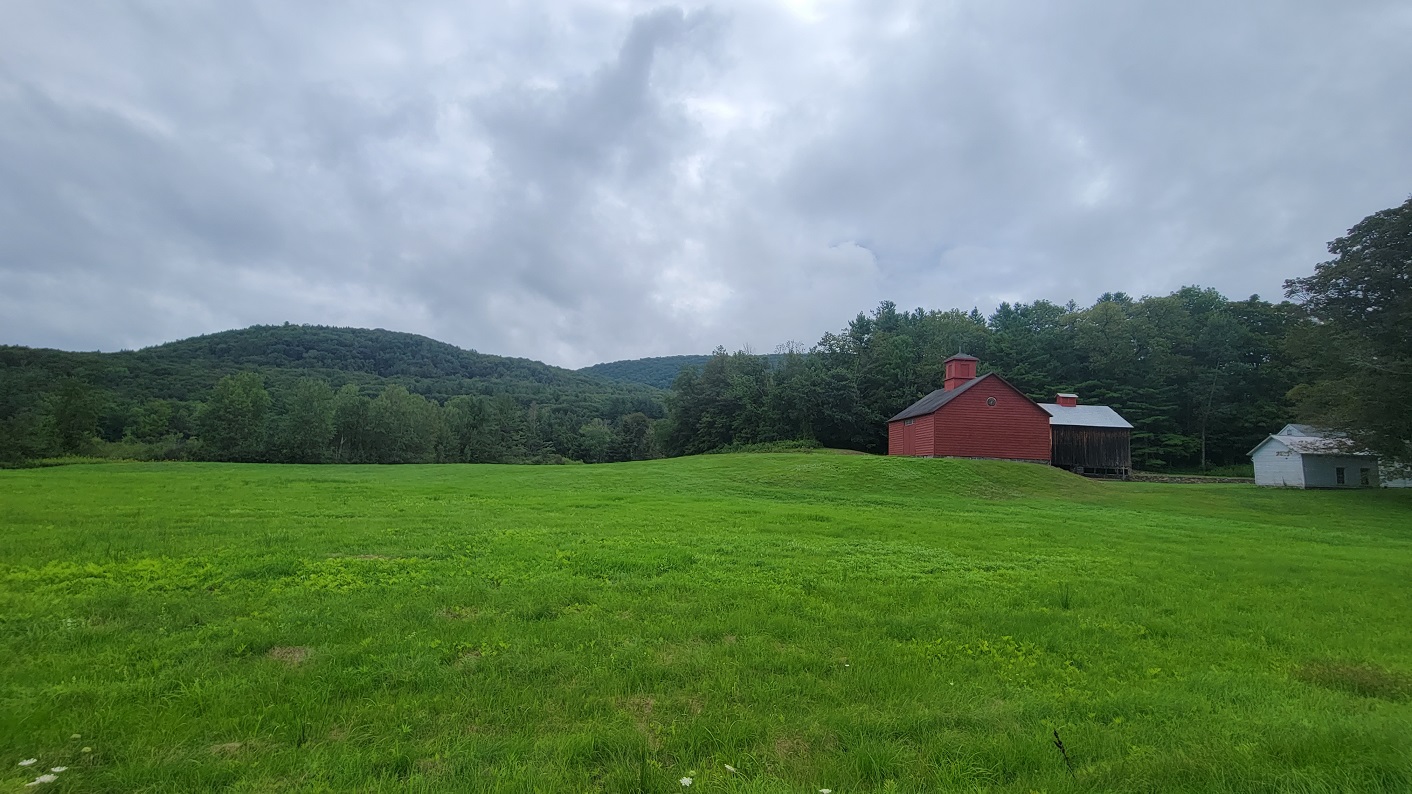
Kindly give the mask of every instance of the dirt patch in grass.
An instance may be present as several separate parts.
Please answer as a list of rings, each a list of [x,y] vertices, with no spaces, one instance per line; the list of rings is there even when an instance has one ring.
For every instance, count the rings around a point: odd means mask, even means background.
[[[222,743],[213,745],[208,748],[213,755],[222,756],[233,756],[239,753],[244,746],[242,742],[232,742]]]
[[[655,750],[659,748],[659,742],[651,719],[656,705],[654,698],[644,695],[638,695],[621,699],[618,704],[620,709],[628,714],[637,730],[646,740],[650,749]]]
[[[799,756],[808,752],[809,748],[808,742],[801,738],[793,736],[783,736],[776,739],[774,743],[774,749],[778,757],[782,759],[787,759]]]
[[[654,711],[655,705],[655,699],[644,695],[636,695],[621,700],[620,707],[631,715],[634,721],[640,724],[645,724]]]
[[[1412,676],[1404,672],[1388,670],[1373,664],[1333,661],[1307,662],[1294,670],[1293,677],[1303,682],[1360,696],[1378,698],[1391,701],[1403,701],[1412,700]]]
[[[438,616],[447,620],[475,620],[479,615],[479,611],[476,607],[460,606],[446,608],[438,612]]]
[[[440,758],[421,758],[416,763],[417,769],[423,774],[436,775],[440,775],[445,772],[447,765],[445,760]]]
[[[298,666],[307,660],[311,652],[309,648],[304,646],[277,646],[270,649],[266,654],[268,658],[278,661],[290,667]]]

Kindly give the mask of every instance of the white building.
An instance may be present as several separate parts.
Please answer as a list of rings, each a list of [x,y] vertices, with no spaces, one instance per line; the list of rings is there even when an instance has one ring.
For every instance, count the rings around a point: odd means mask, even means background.
[[[1262,486],[1304,488],[1344,488],[1375,487],[1380,485],[1378,459],[1372,454],[1354,452],[1348,438],[1338,433],[1300,424],[1289,424],[1257,445],[1249,454],[1253,461],[1256,484]]]

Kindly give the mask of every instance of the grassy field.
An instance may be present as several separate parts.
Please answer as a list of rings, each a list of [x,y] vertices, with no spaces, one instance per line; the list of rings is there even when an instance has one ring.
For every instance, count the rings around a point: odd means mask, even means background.
[[[17,791],[49,767],[69,767],[41,791],[687,791],[771,792],[950,791],[1412,791],[1412,493],[1287,492],[1236,485],[1097,483],[1035,465],[812,454],[715,456],[595,467],[313,467],[200,464],[111,464],[0,472],[0,789]]]

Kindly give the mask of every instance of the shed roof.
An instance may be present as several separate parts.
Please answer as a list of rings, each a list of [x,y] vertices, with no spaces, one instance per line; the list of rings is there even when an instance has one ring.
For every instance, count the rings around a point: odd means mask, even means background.
[[[1375,457],[1370,453],[1357,451],[1352,441],[1345,434],[1335,431],[1325,430],[1309,425],[1289,424],[1278,433],[1269,436],[1249,451],[1248,455],[1252,455],[1267,443],[1273,441],[1303,455],[1332,455],[1358,457]]]
[[[1099,405],[1064,406],[1055,404],[1040,404],[1039,407],[1050,413],[1050,426],[1078,426],[1104,428],[1130,429],[1134,427],[1110,407]]]

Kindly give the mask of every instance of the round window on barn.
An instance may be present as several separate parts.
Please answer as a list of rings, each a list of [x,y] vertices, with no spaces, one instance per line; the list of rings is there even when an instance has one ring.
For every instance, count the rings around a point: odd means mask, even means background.
[[[988,397],[985,403],[989,406],[994,406],[998,403],[995,397]]]

